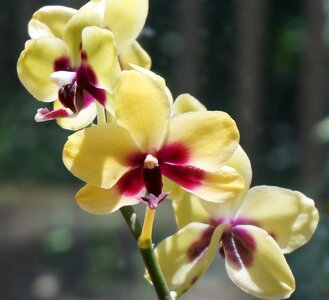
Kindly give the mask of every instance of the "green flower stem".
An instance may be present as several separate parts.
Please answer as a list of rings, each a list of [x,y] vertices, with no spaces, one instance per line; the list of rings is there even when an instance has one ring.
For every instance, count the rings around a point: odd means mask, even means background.
[[[151,279],[159,300],[173,300],[163,274],[156,257],[154,251],[152,241],[147,244],[143,243],[143,248],[139,247],[140,252]],[[121,207],[120,211],[137,243],[142,231],[142,228],[140,223],[135,212],[131,206]]]

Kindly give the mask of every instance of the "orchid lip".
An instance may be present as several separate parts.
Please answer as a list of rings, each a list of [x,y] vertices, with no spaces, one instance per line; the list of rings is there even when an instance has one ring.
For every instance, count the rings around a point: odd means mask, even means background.
[[[76,72],[68,71],[57,71],[55,72],[54,72],[50,75],[51,81],[58,85],[60,87],[62,87],[66,85],[71,84],[75,81],[77,76]]]

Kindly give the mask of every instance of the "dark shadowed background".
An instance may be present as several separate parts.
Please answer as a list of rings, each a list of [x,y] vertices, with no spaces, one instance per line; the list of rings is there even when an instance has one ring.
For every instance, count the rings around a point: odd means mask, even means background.
[[[210,109],[225,110],[234,117],[240,129],[242,145],[251,159],[254,174],[253,185],[262,184],[276,185],[301,191],[315,200],[322,216],[319,228],[310,243],[287,257],[297,281],[297,289],[291,299],[329,299],[329,219],[328,215],[329,183],[328,128],[321,126],[321,134],[316,134],[315,126],[329,114],[328,66],[329,16],[329,0],[176,0],[150,0],[150,9],[145,28],[139,39],[153,59],[153,70],[163,76],[175,97],[189,91]],[[119,213],[102,217],[85,214],[75,205],[74,194],[82,184],[67,171],[61,162],[61,151],[69,132],[61,129],[53,122],[37,124],[33,119],[36,109],[41,106],[21,85],[16,76],[16,62],[27,38],[27,24],[34,11],[45,5],[65,5],[79,8],[85,1],[26,0],[18,1],[2,0],[0,14],[1,75],[0,82],[1,99],[0,120],[0,300],[56,300],[156,299],[152,289],[143,279],[144,269],[133,240]],[[202,280],[182,298],[211,300],[252,299],[230,283],[219,255],[217,261]],[[155,243],[175,231],[169,202],[160,207],[155,228]]]

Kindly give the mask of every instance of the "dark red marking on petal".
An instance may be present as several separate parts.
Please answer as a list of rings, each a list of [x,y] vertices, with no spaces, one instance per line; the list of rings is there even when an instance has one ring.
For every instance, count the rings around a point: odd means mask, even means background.
[[[162,163],[161,168],[162,174],[170,179],[182,187],[188,189],[188,190],[192,190],[198,187],[203,183],[205,176],[206,175],[204,170],[189,165],[183,166],[172,164],[166,163]]]
[[[90,66],[86,63],[81,63],[81,64],[78,70],[77,71],[78,84],[84,87],[87,84],[85,83],[97,84],[97,78],[95,73]]]
[[[210,225],[217,227],[217,226],[226,222],[227,218],[223,217],[213,218],[213,217],[209,219],[207,223]]]
[[[127,157],[126,162],[128,166],[135,167],[140,166],[138,167],[143,167],[144,162],[147,155],[147,154],[140,152],[134,152]]]
[[[233,228],[233,226],[242,225],[253,225],[259,227],[260,227],[258,222],[254,220],[248,218],[242,217],[239,217],[235,218],[230,222],[232,226]]]
[[[229,231],[224,232],[221,238],[222,245],[223,251],[220,247],[220,253],[226,257],[231,262],[236,266],[240,268],[243,267],[249,267],[252,265],[254,257],[254,253],[256,249],[256,243],[254,239],[250,233],[246,230],[238,227],[234,227]]]
[[[171,143],[173,144],[168,144],[163,146],[157,153],[156,156],[160,164],[165,162],[180,165],[184,165],[188,163],[190,156],[188,149],[186,146],[180,143]]]
[[[100,104],[105,107],[106,103],[106,93],[104,89],[99,88],[92,84],[86,84],[85,88]]]
[[[54,110],[50,110],[46,108],[41,108],[37,110],[37,114],[35,116],[35,120],[38,122],[46,121],[55,119],[69,117],[73,115],[73,113],[71,113],[65,109],[62,108]]]
[[[120,179],[117,184],[118,190],[120,194],[127,196],[135,196],[144,188],[143,175],[142,173],[143,169],[141,168],[134,168],[125,173]]]
[[[83,61],[87,61],[88,60],[88,56],[86,52],[85,51],[81,51],[81,55],[80,53],[81,59]]]
[[[144,167],[143,170],[143,176],[145,187],[148,193],[153,195],[157,197],[162,193],[162,189],[163,185],[162,180],[162,176],[161,171],[159,166],[155,166],[154,168],[150,169]]]
[[[53,67],[55,72],[58,71],[73,71],[73,69],[70,64],[70,58],[66,56],[62,56],[64,57],[57,58],[54,63],[54,65]]]
[[[86,91],[85,90],[83,95],[84,99],[84,104],[82,108],[83,109],[87,108],[90,105],[95,102],[95,100],[93,96]]]
[[[187,256],[190,261],[192,261],[201,255],[206,249],[209,245],[210,244],[213,233],[216,228],[217,227],[212,226],[208,226],[202,233],[199,239],[192,243],[192,245],[188,248],[187,252]]]
[[[82,63],[79,68],[77,72],[77,83],[79,87],[83,90],[85,90],[95,98],[101,105],[105,106],[106,102],[106,94],[105,90],[98,87],[97,86],[97,78],[95,73],[91,67],[86,63]]]

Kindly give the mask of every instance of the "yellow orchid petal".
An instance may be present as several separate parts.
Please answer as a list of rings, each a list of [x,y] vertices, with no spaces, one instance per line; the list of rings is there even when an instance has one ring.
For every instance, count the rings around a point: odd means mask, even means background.
[[[123,0],[119,1],[115,0],[105,0],[106,4],[104,18],[104,27],[109,28],[113,32],[119,51],[119,53],[130,45],[137,37],[141,31],[145,23],[148,11],[148,0]]]
[[[64,6],[44,6],[33,14],[33,16],[28,25],[28,31],[31,38],[35,39],[39,38],[43,36],[53,36],[62,39],[64,34],[65,27],[76,11],[75,9]]]
[[[106,29],[102,29],[92,26],[85,28],[82,32],[82,50],[86,52],[87,58],[86,58],[88,63],[96,74],[97,80],[97,86],[111,91],[115,85],[118,79],[120,72],[120,66],[118,61],[117,52],[114,41],[113,35],[110,31]]]
[[[258,226],[266,230],[277,242],[284,253],[288,253],[305,244],[310,239],[314,232],[318,223],[319,215],[313,201],[299,192],[277,187],[267,186],[257,186],[250,189],[239,210],[235,216],[254,220]]]
[[[124,206],[136,204],[140,202],[134,197],[126,197],[121,194],[115,186],[110,189],[104,189],[97,187],[93,185],[87,184],[76,194],[76,198],[77,202],[82,209],[90,213],[97,214],[101,215],[111,213],[119,209]]]
[[[73,134],[69,137],[64,147],[63,154],[63,160],[66,167],[76,176],[86,182],[104,188],[111,188],[129,169],[129,156],[138,153],[138,149],[127,130],[115,124],[110,123],[108,124],[100,125],[84,129]]]
[[[68,46],[70,50],[70,55],[72,62],[73,66],[78,66],[80,63],[80,52],[82,44],[82,33],[83,29],[89,26],[96,26],[102,28],[103,23],[104,3],[100,1],[98,2],[89,1],[89,2],[78,10],[70,20],[67,25],[64,32],[64,40]]]
[[[196,111],[207,111],[206,107],[194,97],[189,94],[181,94],[181,95],[177,97],[173,105],[174,115],[178,115],[189,112]]]
[[[188,150],[188,164],[207,170],[215,170],[222,166],[232,155],[238,146],[239,138],[239,133],[235,123],[229,115],[223,112],[217,111],[201,111],[196,112],[190,112],[179,115],[172,119],[170,133],[167,144],[173,144],[177,143],[185,146]]]
[[[219,240],[222,233],[222,228],[220,225],[214,232],[214,228],[206,224],[196,223],[192,223],[180,230],[175,234],[165,239],[156,247],[155,252],[167,283],[170,289],[175,291],[179,296],[185,292],[202,276],[212,261],[218,249]]]
[[[210,217],[208,213],[205,209],[202,204],[203,201],[198,197],[192,194],[187,192],[183,192],[182,198],[176,200],[176,199],[172,202],[174,211],[175,213],[176,221],[178,229],[182,228],[190,223],[195,222],[206,223],[209,221]],[[172,195],[170,193],[169,197]]]
[[[57,121],[58,125],[63,128],[68,130],[72,130],[75,131],[86,127],[93,122],[97,114],[97,110],[96,103],[92,103],[83,109],[75,116],[67,118],[58,118]],[[64,106],[57,99],[54,103],[54,109],[62,108]]]
[[[244,181],[244,187],[239,194],[238,192],[235,198],[231,200],[224,203],[217,203],[206,201],[202,201],[201,203],[203,207],[208,213],[210,217],[218,217],[219,215],[228,216],[234,216],[239,208],[242,201],[244,201],[245,196],[248,191],[251,182],[252,176],[252,171],[250,161],[247,155],[244,151],[240,145],[239,145],[236,150],[231,157],[225,164],[227,167],[231,167],[237,171],[242,177]]]
[[[122,69],[129,70],[133,68],[129,64],[134,64],[146,69],[150,69],[151,67],[151,59],[147,52],[145,51],[137,41],[134,41],[131,45],[122,51],[121,50],[120,57],[120,61]]]
[[[115,115],[118,123],[127,129],[131,134],[142,151],[153,151],[158,149],[162,144],[167,134],[170,115],[170,103],[163,85],[144,74],[134,71],[123,71],[119,82],[114,94]]]
[[[164,88],[162,89],[164,89],[171,106],[172,108],[173,102],[173,98],[171,93],[169,89],[166,85],[166,82],[164,78],[153,72],[149,70],[135,64],[131,63],[129,65],[131,69],[136,71],[147,76],[148,76],[154,80]]]
[[[239,287],[246,292],[256,297],[263,299],[281,299],[288,298],[295,289],[295,281],[292,273],[279,247],[270,235],[262,229],[251,225],[240,225],[236,227],[236,232],[233,242],[224,243],[225,255],[225,263],[228,274],[232,281]],[[247,240],[242,244],[238,245],[236,240],[243,237]]]
[[[68,55],[68,51],[67,47],[63,41],[54,37],[40,37],[42,38],[26,41],[25,48],[18,59],[17,66],[18,77],[27,90],[37,99],[44,102],[51,102],[58,98],[58,86],[51,81],[50,77],[54,70],[56,58],[57,59]]]

